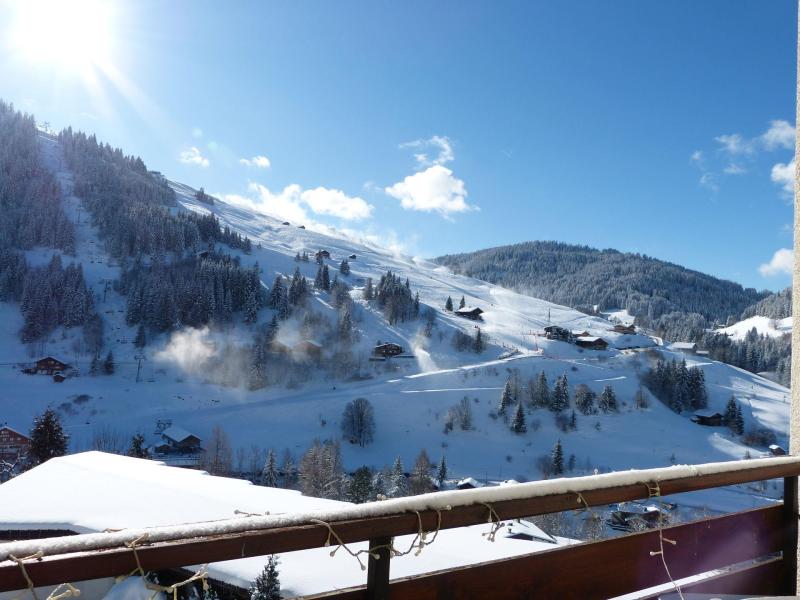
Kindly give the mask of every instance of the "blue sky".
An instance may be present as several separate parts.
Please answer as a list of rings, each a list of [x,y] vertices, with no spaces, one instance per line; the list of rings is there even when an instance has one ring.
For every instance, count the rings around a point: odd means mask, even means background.
[[[68,13],[45,2],[37,14],[34,0],[0,0],[0,96],[57,128],[71,124],[143,158],[149,167],[186,183],[291,219],[356,232],[416,255],[431,256],[534,239],[551,239],[645,253],[756,287],[777,289],[787,285],[792,211],[784,184],[793,154],[796,12],[794,1],[614,2],[221,2],[199,1],[74,2]]]

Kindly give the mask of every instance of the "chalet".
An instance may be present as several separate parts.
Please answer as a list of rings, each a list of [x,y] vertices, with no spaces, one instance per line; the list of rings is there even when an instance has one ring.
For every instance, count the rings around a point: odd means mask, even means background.
[[[69,369],[70,365],[62,362],[52,357],[49,356],[38,360],[32,367],[24,369],[23,372],[27,374],[45,374],[51,376],[58,372],[63,372]]]
[[[282,342],[277,340],[273,340],[269,343],[267,352],[273,354],[284,354],[286,355],[291,354],[291,348]]]
[[[669,349],[675,351],[687,354],[696,354],[697,350],[697,344],[692,342],[675,342],[669,346]]]
[[[550,544],[558,544],[557,539],[547,533],[530,521],[523,519],[514,519],[505,523],[506,529],[505,537],[513,539],[531,541],[538,541]]]
[[[292,351],[295,355],[300,355],[306,358],[317,360],[322,356],[322,347],[318,344],[312,341],[306,340],[302,340],[293,346]]]
[[[483,485],[475,479],[471,477],[467,477],[457,482],[456,489],[461,490],[473,489],[483,487]]]
[[[776,456],[785,456],[787,453],[785,449],[780,446],[776,444],[772,444],[768,448],[771,455]],[[0,428],[0,432],[2,431]]]
[[[304,225],[301,225],[297,227],[300,229],[306,229]]]
[[[606,350],[609,344],[602,338],[594,336],[582,336],[575,339],[575,344],[580,347],[595,350]]]
[[[591,336],[589,332],[585,330],[574,330],[571,332],[572,336],[576,338],[581,337],[586,337]]]
[[[380,343],[380,340],[373,350],[373,354],[376,356],[381,356],[386,358],[403,354],[405,350],[401,345],[393,343]]]
[[[285,220],[282,224],[282,225],[287,226],[291,225],[290,224],[290,222],[286,221]]]
[[[322,249],[318,251],[317,251],[315,255],[317,259],[317,260],[322,259],[330,259],[331,256],[329,251],[327,250]]]
[[[551,325],[544,328],[545,336],[547,339],[554,340],[570,342],[573,338],[571,331],[559,326]]]
[[[465,307],[455,311],[454,314],[461,317],[476,321],[482,321],[482,315],[484,311],[480,308],[476,307]]]
[[[630,335],[631,334],[635,334],[636,330],[635,325],[615,324],[611,331],[617,333]]]
[[[665,516],[658,507],[651,505],[644,506],[633,503],[620,503],[611,513],[606,522],[611,528],[619,531],[634,532],[657,527],[660,521],[664,522]]]
[[[27,436],[5,425],[0,426],[0,461],[4,461],[13,462],[19,458],[27,454],[32,440]]]
[[[704,409],[696,411],[691,418],[692,422],[705,426],[721,426],[723,423],[723,415],[719,412],[708,409]]]
[[[66,376],[61,372],[56,372],[53,376],[53,381],[57,383],[61,383],[65,381],[66,380]]]
[[[356,254],[352,254],[347,258],[350,260],[356,260],[357,256]]]
[[[160,432],[161,438],[161,443],[155,447],[155,452],[159,454],[196,454],[202,452],[201,443],[201,439],[195,435],[179,427],[171,425]]]

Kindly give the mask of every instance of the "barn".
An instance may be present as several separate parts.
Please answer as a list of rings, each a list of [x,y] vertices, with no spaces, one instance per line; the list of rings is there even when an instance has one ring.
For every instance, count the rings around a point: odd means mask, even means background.
[[[636,331],[635,326],[632,325],[616,324],[612,329],[613,332],[628,335],[635,334]]]
[[[465,307],[455,311],[454,315],[476,321],[481,321],[483,312],[484,312],[481,308],[477,307]]]
[[[401,345],[394,343],[383,343],[379,342],[374,348],[372,353],[376,356],[381,356],[386,358],[403,354],[405,350]]]
[[[696,411],[691,418],[692,422],[705,426],[721,426],[723,423],[723,415],[716,411],[705,409]]]
[[[49,356],[44,358],[37,360],[32,367],[24,369],[23,372],[27,374],[37,374],[41,373],[51,376],[58,372],[62,372],[70,368],[69,364],[61,362],[53,357]]]
[[[597,350],[606,350],[609,344],[602,338],[594,336],[581,336],[576,339],[575,344],[580,347],[588,349]]]
[[[6,425],[0,426],[0,461],[4,461],[13,462],[27,453],[30,447],[31,441],[29,437]]]

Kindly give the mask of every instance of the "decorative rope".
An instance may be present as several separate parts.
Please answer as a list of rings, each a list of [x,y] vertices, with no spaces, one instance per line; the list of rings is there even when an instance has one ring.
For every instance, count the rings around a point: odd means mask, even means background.
[[[48,596],[46,600],[61,600],[64,598],[77,597],[81,595],[80,590],[75,587],[70,583],[62,583],[53,590]],[[59,591],[62,587],[67,588],[62,591]]]
[[[490,503],[481,503],[489,510],[489,514],[487,522],[492,524],[491,530],[482,534],[482,536],[486,537],[488,541],[495,542],[497,532],[503,527],[504,523],[501,521],[499,516]]]
[[[659,505],[658,525],[659,543],[659,551],[650,551],[650,557],[659,555],[668,578],[670,582],[675,589],[680,599],[685,600],[681,588],[674,580],[671,574],[666,560],[664,548],[664,541],[674,546],[678,543],[663,536],[663,505],[660,487],[657,481],[652,484],[654,485],[647,484],[649,498],[657,498]]]
[[[207,581],[208,573],[208,565],[206,564],[195,573],[184,581],[178,582],[168,586],[162,586],[158,584],[150,582],[146,583],[146,588],[154,591],[149,600],[154,600],[159,592],[164,592],[172,595],[172,600],[178,600],[178,589],[200,579],[204,591],[209,590],[209,585]]]
[[[27,572],[24,561],[35,559],[41,559],[44,553],[41,549],[34,554],[26,557],[20,558],[13,555],[9,555],[9,559],[17,563],[27,584],[27,589],[35,600],[39,600],[32,580]]]
[[[115,578],[115,582],[118,583],[132,576],[138,572],[141,577],[145,577],[146,573],[142,567],[137,550],[137,545],[148,538],[148,534],[144,533],[143,535],[135,539],[130,542],[126,542],[124,545],[132,550],[137,565],[135,569],[128,574],[119,576]]]
[[[343,549],[358,562],[362,571],[366,570],[366,566],[361,559],[361,555],[366,554],[376,560],[380,559],[379,550],[387,550],[390,558],[406,556],[416,549],[415,556],[419,556],[423,548],[432,544],[436,539],[441,528],[442,519],[441,514],[442,510],[448,510],[452,508],[448,505],[442,509],[435,509],[437,514],[437,526],[430,541],[426,541],[428,533],[423,530],[422,517],[420,511],[412,511],[417,515],[418,525],[418,530],[408,549],[402,552],[397,549],[392,538],[389,544],[383,544],[356,551],[352,550],[341,538],[333,528],[331,524],[319,519],[311,519],[311,522],[327,527],[328,533],[324,546],[329,547],[333,538],[338,546],[328,554],[333,558],[339,549]]]

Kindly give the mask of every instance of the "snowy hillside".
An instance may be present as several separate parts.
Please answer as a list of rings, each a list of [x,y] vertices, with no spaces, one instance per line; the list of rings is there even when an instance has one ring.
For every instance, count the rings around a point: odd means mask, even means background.
[[[121,272],[120,264],[106,253],[80,199],[72,195],[73,176],[66,168],[58,142],[42,136],[43,156],[62,187],[64,207],[76,230],[75,257],[63,255],[64,264],[79,262],[105,325],[105,350],[113,350],[116,369],[113,375],[88,376],[90,359],[81,344],[79,330],[58,328],[41,342],[25,345],[18,341],[22,320],[17,304],[0,302],[0,420],[21,431],[28,430],[33,417],[50,405],[59,411],[72,438],[72,450],[90,449],[99,440],[124,446],[135,431],[151,437],[158,420],[168,420],[208,441],[216,425],[226,430],[240,463],[255,449],[289,450],[297,460],[315,439],[340,438],[340,421],[345,404],[357,397],[368,398],[375,408],[375,441],[363,447],[343,443],[345,466],[352,470],[363,464],[379,468],[400,456],[408,467],[423,447],[434,461],[445,453],[453,477],[472,476],[479,480],[534,479],[541,477],[538,458],[549,453],[559,438],[577,473],[722,460],[739,460],[747,453],[759,456],[766,448],[750,448],[725,428],[704,428],[673,412],[646,392],[648,408],[633,406],[641,375],[660,357],[679,358],[645,335],[614,333],[612,322],[454,273],[442,266],[330,233],[315,232],[218,199],[212,206],[197,200],[193,188],[171,182],[179,200],[173,212],[210,213],[252,241],[251,253],[225,248],[246,267],[259,263],[262,287],[268,288],[279,273],[290,278],[297,267],[312,282],[318,267],[312,256],[325,249],[332,278],[342,260],[349,257],[350,275],[340,275],[352,289],[354,326],[360,337],[355,346],[357,372],[333,373],[310,369],[303,379],[250,391],[243,381],[211,383],[212,371],[243,372],[242,365],[232,364],[230,347],[249,344],[248,331],[269,322],[276,311],[261,308],[257,323],[248,326],[238,316],[230,326],[213,329],[184,327],[172,333],[153,334],[143,350],[132,345],[137,327],[126,324],[126,299],[113,286]],[[618,414],[577,415],[576,430],[564,429],[547,409],[531,410],[526,416],[528,433],[514,434],[496,411],[503,387],[510,377],[523,385],[543,371],[551,384],[565,373],[571,390],[583,383],[599,394],[605,385],[613,386],[621,406]],[[703,369],[709,394],[709,408],[722,412],[733,394],[742,406],[748,428],[769,428],[786,445],[789,409],[787,389],[746,371],[697,357],[687,357],[688,364]],[[390,270],[408,283],[419,294],[421,305],[437,311],[431,336],[423,335],[424,319],[389,324],[383,314],[362,299],[361,290],[369,277],[375,282]],[[22,374],[21,366],[49,354],[76,367],[79,375],[57,384],[47,376]],[[543,337],[543,329],[550,324],[605,339],[608,350],[593,350]],[[445,432],[446,413],[466,396],[473,413],[473,429]],[[483,353],[454,350],[452,339],[456,330],[474,337],[477,326],[489,339]],[[378,341],[400,343],[410,357],[370,362],[371,350]],[[484,311],[479,323],[443,310],[448,297]],[[313,291],[311,308],[325,318],[336,319],[328,293]],[[302,340],[301,325],[290,320],[281,325],[277,339],[289,346]],[[38,248],[24,253],[30,264],[45,265],[57,250]],[[703,496],[718,507],[724,502],[720,493]],[[295,256],[308,252],[311,262],[297,262]]]
[[[717,328],[716,332],[726,334],[736,341],[745,339],[748,333],[754,329],[759,334],[771,337],[777,337],[791,333],[792,327],[792,317],[788,317],[780,319],[775,319],[762,316],[752,316],[727,327],[718,329]]]

